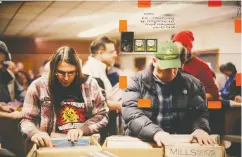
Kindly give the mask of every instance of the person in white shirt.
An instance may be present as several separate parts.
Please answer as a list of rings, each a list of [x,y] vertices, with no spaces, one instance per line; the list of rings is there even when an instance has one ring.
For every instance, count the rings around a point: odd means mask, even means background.
[[[83,73],[86,74],[90,75],[101,80],[104,85],[104,88],[107,100],[108,106],[110,110],[121,110],[121,104],[117,104],[114,100],[109,99],[111,91],[112,91],[112,86],[110,81],[107,76],[107,67],[112,67],[114,64],[117,57],[117,52],[115,49],[115,44],[113,41],[106,37],[100,37],[93,41],[90,46],[90,50],[91,54],[88,58],[87,62],[84,64],[83,69]]]
[[[103,131],[104,133],[101,137],[101,143],[105,140],[106,136],[109,136],[118,134],[119,126],[118,122],[119,116],[121,112],[121,102],[117,100],[114,100],[114,96],[112,96],[113,87],[109,79],[108,80],[107,71],[108,67],[113,67],[114,64],[117,57],[117,52],[115,49],[115,43],[107,37],[100,37],[92,41],[92,42],[90,46],[90,53],[91,53],[87,61],[83,66],[83,73],[91,76],[99,80],[99,85],[103,90],[103,94],[104,94],[110,111],[109,112],[109,122],[107,128]]]

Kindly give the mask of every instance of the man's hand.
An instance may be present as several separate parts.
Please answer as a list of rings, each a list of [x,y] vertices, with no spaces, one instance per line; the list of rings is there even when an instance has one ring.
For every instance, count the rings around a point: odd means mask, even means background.
[[[72,129],[68,131],[67,135],[67,139],[72,142],[74,142],[78,140],[79,137],[80,139],[83,135],[83,131],[80,129]]]
[[[116,110],[121,111],[122,107],[122,105],[117,101],[111,100],[107,100],[107,103],[109,110],[113,111]]]
[[[213,99],[212,95],[210,93],[206,93],[206,97],[207,101],[212,101]]]
[[[235,101],[237,102],[241,102],[241,97],[242,96],[238,95],[236,96],[235,97]]]
[[[192,139],[190,141],[191,143],[193,139],[196,139],[199,144],[201,145],[205,144],[203,145],[209,146],[207,145],[212,145],[212,146],[217,143],[215,140],[216,139],[211,138],[208,133],[201,129],[197,129],[190,135],[192,135]]]
[[[22,113],[18,111],[13,111],[15,112],[8,113],[8,117],[12,119],[18,119],[22,118]]]
[[[240,102],[238,102],[230,100],[229,99],[230,105],[232,108],[239,107],[241,107],[242,103]]]
[[[153,138],[155,142],[156,142],[159,147],[161,147],[163,145],[170,145],[174,143],[174,141],[171,137],[169,133],[163,131],[159,131],[155,133]]]
[[[15,110],[13,107],[9,106],[7,106],[9,105],[4,102],[0,102],[0,111],[6,112],[9,113],[16,111]]]
[[[38,147],[53,147],[50,136],[45,132],[41,132],[34,134],[31,138],[31,140],[32,142],[37,144]]]

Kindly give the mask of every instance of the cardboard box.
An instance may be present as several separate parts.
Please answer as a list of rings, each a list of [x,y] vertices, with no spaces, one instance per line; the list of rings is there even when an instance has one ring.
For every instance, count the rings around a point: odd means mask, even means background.
[[[105,151],[101,151],[99,152],[95,152],[89,153],[85,155],[79,157],[120,157],[118,156],[117,156],[109,152]]]
[[[142,157],[163,157],[164,153],[162,148],[157,148],[153,147],[156,145],[153,143],[148,143],[141,140],[137,138],[126,136],[111,136],[106,139],[102,147],[102,150],[105,151],[109,152],[120,157],[129,157],[133,156]]]
[[[227,156],[224,154],[226,153],[224,147],[220,146],[220,140],[219,136],[215,135],[210,135],[215,138],[217,142],[217,144],[213,146],[201,146],[197,143],[191,143],[187,142],[191,137],[191,135],[172,135],[176,141],[180,141],[173,145],[168,145],[164,146],[164,149],[165,157],[223,157]]]
[[[101,151],[101,147],[97,141],[92,137],[90,136],[91,137],[87,136],[89,137],[82,137],[82,139],[86,139],[85,138],[90,140],[90,146],[78,146],[70,147],[72,146],[67,147],[63,147],[41,148],[38,149],[36,145],[33,145],[32,149],[30,151],[27,156],[28,157],[52,157],[56,156],[61,157],[78,157],[82,155],[84,155],[91,152],[96,152]],[[54,140],[60,140],[60,138],[51,138]],[[67,137],[63,138],[61,139],[67,139],[65,138]]]

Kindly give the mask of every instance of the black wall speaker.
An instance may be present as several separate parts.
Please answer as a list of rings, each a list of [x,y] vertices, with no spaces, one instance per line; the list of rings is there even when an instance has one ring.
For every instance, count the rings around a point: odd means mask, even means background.
[[[134,36],[134,32],[121,32],[121,45],[120,43],[121,48],[121,52],[133,52],[133,44]]]

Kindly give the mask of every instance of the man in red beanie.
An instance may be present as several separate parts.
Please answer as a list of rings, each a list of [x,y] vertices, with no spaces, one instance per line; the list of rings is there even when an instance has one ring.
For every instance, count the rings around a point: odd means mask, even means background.
[[[177,42],[181,44],[185,48],[181,55],[181,59],[184,64],[182,68],[185,72],[189,73],[195,77],[200,80],[205,88],[207,100],[217,100],[219,99],[218,88],[216,85],[212,75],[212,72],[208,65],[203,61],[195,56],[192,55],[191,50],[192,52],[194,38],[193,33],[190,31],[181,31],[173,36],[173,42]]]

